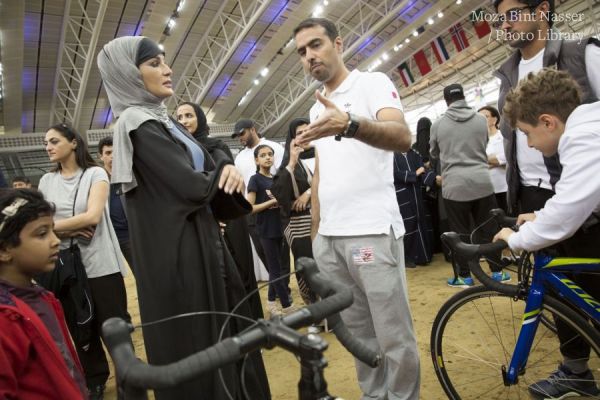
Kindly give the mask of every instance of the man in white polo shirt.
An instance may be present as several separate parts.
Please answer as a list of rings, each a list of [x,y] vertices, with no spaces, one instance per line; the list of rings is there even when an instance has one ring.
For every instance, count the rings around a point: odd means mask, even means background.
[[[403,249],[404,227],[396,200],[393,179],[393,151],[408,151],[412,137],[404,118],[397,90],[387,76],[381,73],[349,72],[342,60],[342,40],[334,24],[326,19],[312,18],[299,23],[294,32],[297,51],[306,70],[324,85],[324,91],[316,93],[317,101],[310,111],[311,124],[296,140],[298,144],[313,143],[316,149],[316,163],[312,186],[313,252],[319,267],[330,278],[351,288],[354,295],[354,304],[342,312],[343,320],[353,335],[370,347],[380,349],[384,357],[381,365],[374,370],[356,360],[357,375],[364,399],[419,399],[419,358],[408,301]]]

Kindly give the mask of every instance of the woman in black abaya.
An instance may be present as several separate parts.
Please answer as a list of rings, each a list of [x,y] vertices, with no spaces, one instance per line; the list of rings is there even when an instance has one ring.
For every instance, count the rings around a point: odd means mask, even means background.
[[[254,266],[248,226],[245,218],[238,218],[227,222],[224,231],[225,241],[237,266],[247,294],[258,288],[254,271]],[[178,122],[216,159],[224,156],[216,153],[221,152],[232,162],[234,161],[232,154],[227,144],[216,138],[209,137],[209,128],[205,114],[199,105],[189,102],[184,102],[178,106],[176,114]],[[264,317],[259,293],[257,292],[248,299],[252,313],[252,317],[256,319]]]
[[[144,323],[180,314],[201,311],[228,311],[246,294],[238,272],[220,234],[217,220],[243,215],[250,209],[242,197],[243,179],[227,158],[212,157],[176,123],[169,119],[163,100],[172,95],[171,70],[165,63],[163,53],[151,39],[140,37],[120,37],[106,44],[98,56],[98,65],[113,112],[118,119],[114,128],[113,183],[122,183],[131,235],[141,318]],[[144,340],[149,363],[166,364],[190,355],[217,342],[224,317],[212,315],[181,318],[143,329]],[[221,368],[224,379],[222,383],[216,371],[171,389],[154,391],[157,399],[198,399],[209,400],[242,399],[240,363]],[[270,394],[260,353],[254,352],[246,364],[244,379],[251,399],[270,399]],[[236,334],[248,324],[237,320],[226,328],[227,335]],[[244,305],[236,312],[250,316],[248,305]]]
[[[282,227],[285,237],[294,257],[295,265],[298,259],[302,257],[313,258],[311,239],[310,235],[311,221],[310,205],[312,172],[308,163],[314,167],[314,148],[303,149],[295,145],[295,138],[297,133],[308,126],[310,122],[307,118],[296,118],[290,123],[289,130],[285,146],[285,151],[281,165],[275,176],[271,191],[277,200],[279,205]],[[316,301],[316,296],[308,286],[301,274],[297,274],[297,278],[301,296],[306,305]]]

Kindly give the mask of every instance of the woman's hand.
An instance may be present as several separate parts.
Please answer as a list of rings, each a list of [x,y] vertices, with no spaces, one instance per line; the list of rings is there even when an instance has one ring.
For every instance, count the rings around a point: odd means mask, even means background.
[[[94,226],[71,231],[55,232],[59,238],[63,239],[64,238],[83,237],[87,239],[92,239],[93,236],[95,232],[95,227]]]
[[[296,145],[296,139],[292,139],[290,143],[290,151],[289,156],[290,154],[288,165],[287,164],[288,169],[292,172],[298,162],[299,157],[302,152],[304,151],[302,147]]]
[[[416,170],[416,175],[419,176],[425,172],[425,168],[423,167],[421,167]]]
[[[219,189],[223,189],[227,194],[233,194],[234,192],[243,193],[245,188],[243,177],[240,172],[236,169],[234,165],[229,164],[224,167],[221,173],[218,185]]]
[[[298,212],[305,211],[308,207],[310,203],[311,199],[311,194],[310,190],[307,190],[294,201],[292,205],[292,210]]]

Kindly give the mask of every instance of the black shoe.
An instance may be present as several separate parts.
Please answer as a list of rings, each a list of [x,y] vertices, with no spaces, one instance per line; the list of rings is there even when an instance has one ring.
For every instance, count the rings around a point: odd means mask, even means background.
[[[405,260],[405,268],[416,268],[417,265],[412,261],[408,260]]]
[[[88,392],[89,400],[103,400],[104,398],[103,393],[104,395],[105,385],[98,385],[91,388],[88,388]]]
[[[588,370],[580,374],[574,374],[568,368],[561,364],[556,371],[555,371],[547,378],[530,385],[528,389],[530,393],[538,398],[549,399],[562,399],[582,395],[588,397],[600,395],[600,390],[597,386],[592,372]]]

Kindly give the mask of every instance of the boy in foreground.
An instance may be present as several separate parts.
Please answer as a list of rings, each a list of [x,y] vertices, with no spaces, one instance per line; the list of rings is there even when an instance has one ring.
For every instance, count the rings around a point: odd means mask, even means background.
[[[600,180],[597,176],[597,167],[600,163],[600,102],[581,105],[580,89],[568,73],[551,69],[545,69],[535,75],[531,72],[508,96],[502,113],[514,129],[518,128],[526,134],[528,145],[540,151],[547,157],[558,154],[562,170],[561,177],[555,186],[555,193],[539,211],[518,215],[519,232],[504,227],[493,239],[506,241],[511,249],[535,251],[557,243],[561,256],[592,258],[600,258]],[[529,392],[544,399],[559,399],[579,395],[594,396],[600,394],[588,365],[590,348],[581,340],[561,320],[556,321],[563,360],[556,371],[547,378],[530,385]],[[600,281],[595,273],[569,277],[594,298],[600,298]]]

